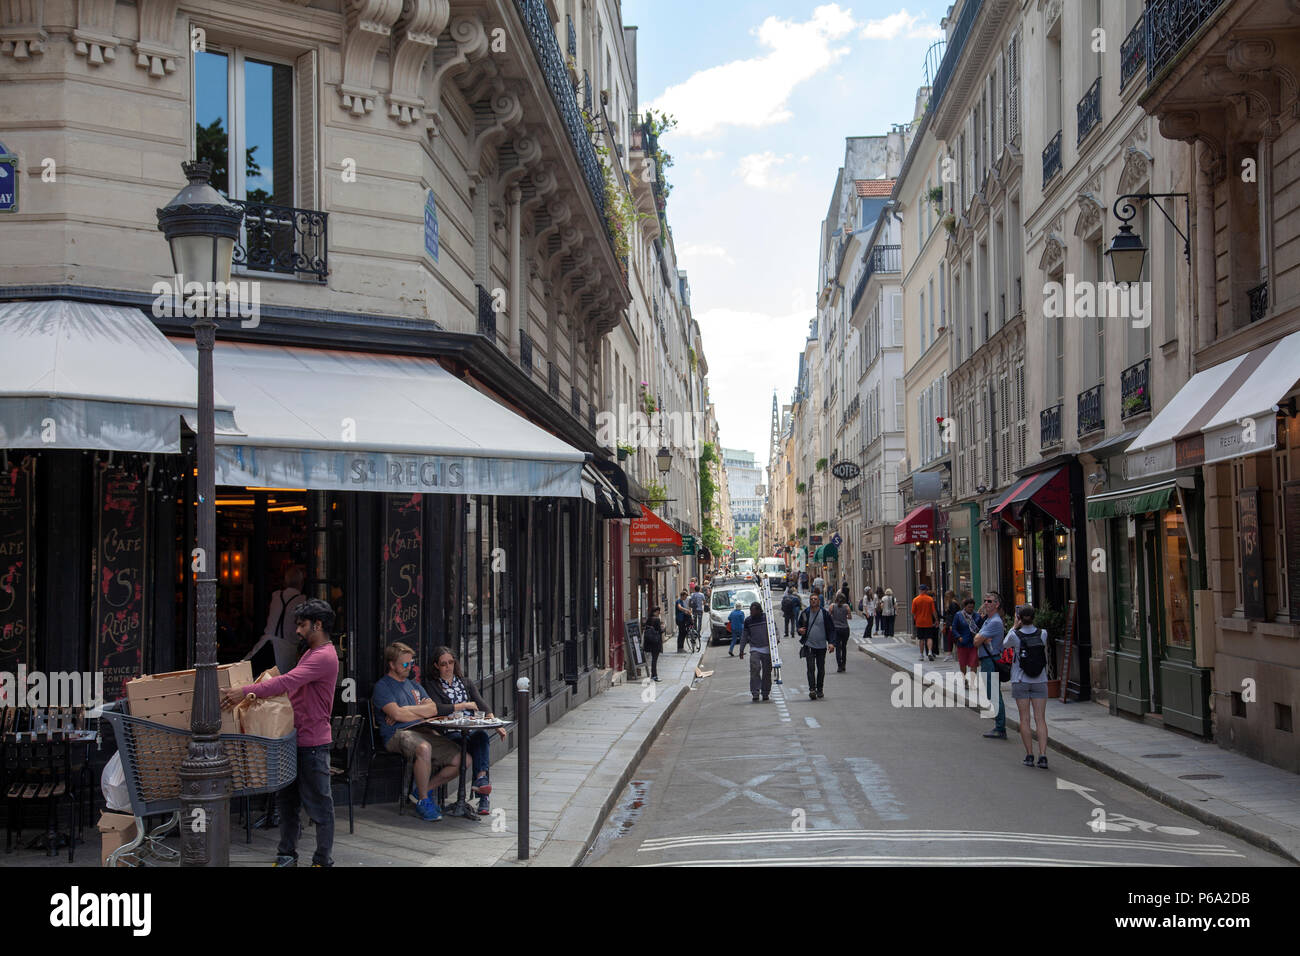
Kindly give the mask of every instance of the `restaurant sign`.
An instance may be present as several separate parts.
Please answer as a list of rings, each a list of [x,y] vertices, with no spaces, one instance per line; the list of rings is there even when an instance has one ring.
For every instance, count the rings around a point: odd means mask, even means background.
[[[629,533],[629,552],[632,557],[674,556],[683,554],[683,538],[673,528],[649,510],[646,506],[641,505],[642,517],[631,522]]]

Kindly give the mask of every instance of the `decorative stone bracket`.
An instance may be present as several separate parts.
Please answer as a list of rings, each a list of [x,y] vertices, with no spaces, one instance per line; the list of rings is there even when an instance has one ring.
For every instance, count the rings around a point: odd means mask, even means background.
[[[77,26],[71,34],[77,56],[86,57],[88,65],[97,66],[115,60],[120,39],[113,34],[113,22],[116,0],[78,0],[78,17]]]
[[[19,61],[24,61],[35,55],[43,54],[48,37],[43,27],[44,0],[0,0],[0,54],[7,54]]]
[[[342,37],[343,55],[343,77],[339,89],[342,107],[355,116],[363,116],[371,111],[379,94],[373,85],[373,72],[378,51],[387,44],[394,26],[403,12],[403,0],[346,0],[346,19]]]
[[[139,25],[139,39],[135,44],[138,68],[146,69],[152,78],[161,78],[177,69],[177,60],[182,57],[182,51],[173,46],[176,12],[179,0],[136,0]]]
[[[422,118],[426,103],[419,92],[422,72],[450,19],[450,0],[405,0],[396,29],[398,36],[391,62],[389,105],[389,116],[405,127]]]

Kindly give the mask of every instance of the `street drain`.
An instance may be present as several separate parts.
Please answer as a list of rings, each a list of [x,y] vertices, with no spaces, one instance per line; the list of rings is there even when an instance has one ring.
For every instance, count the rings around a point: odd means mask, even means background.
[[[1142,759],[1162,759],[1179,758],[1183,756],[1182,754],[1172,753],[1154,753],[1152,754],[1146,754],[1142,755]]]
[[[1223,775],[1212,773],[1194,773],[1192,774],[1180,775],[1178,779],[1187,780],[1203,780],[1222,779]]]
[[[617,836],[621,837],[630,831],[642,814],[645,804],[645,798],[649,787],[646,783],[639,781],[632,781],[629,786],[629,794],[631,798],[618,814],[617,819],[618,830]]]

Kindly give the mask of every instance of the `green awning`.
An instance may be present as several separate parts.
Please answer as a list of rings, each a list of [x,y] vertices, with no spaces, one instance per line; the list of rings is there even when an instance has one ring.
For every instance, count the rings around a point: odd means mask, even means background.
[[[825,544],[822,554],[823,559],[828,560],[838,560],[838,551],[837,547],[834,543]]]
[[[1087,503],[1087,520],[1107,519],[1121,516],[1142,514],[1167,509],[1175,491],[1174,485],[1170,484],[1163,487],[1126,494],[1121,493],[1089,499]]]
[[[821,562],[823,559],[823,554],[826,546],[818,546],[814,554],[813,562]]]

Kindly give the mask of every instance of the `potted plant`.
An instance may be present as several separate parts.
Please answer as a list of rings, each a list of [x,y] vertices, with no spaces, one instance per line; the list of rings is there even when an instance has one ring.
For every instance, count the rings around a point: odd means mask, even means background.
[[[942,224],[949,235],[953,235],[957,232],[956,218],[953,211],[949,210],[941,220]]]
[[[944,188],[941,186],[930,187],[926,195],[926,199],[935,207],[937,211],[941,210],[944,199]]]
[[[1135,393],[1124,399],[1123,404],[1123,415],[1129,416],[1148,409],[1148,405],[1144,387],[1139,387]]]
[[[1065,616],[1063,611],[1053,608],[1050,602],[1045,601],[1035,615],[1035,625],[1047,634],[1048,640],[1055,645],[1064,640]],[[1055,655],[1050,648],[1048,654],[1048,699],[1059,699],[1062,682],[1055,666]]]
[[[816,463],[816,470],[820,471],[824,471],[828,464],[828,458],[820,458]]]
[[[618,460],[621,461],[625,460],[633,454],[635,453],[635,449],[632,445],[619,442],[617,445],[617,452]]]

